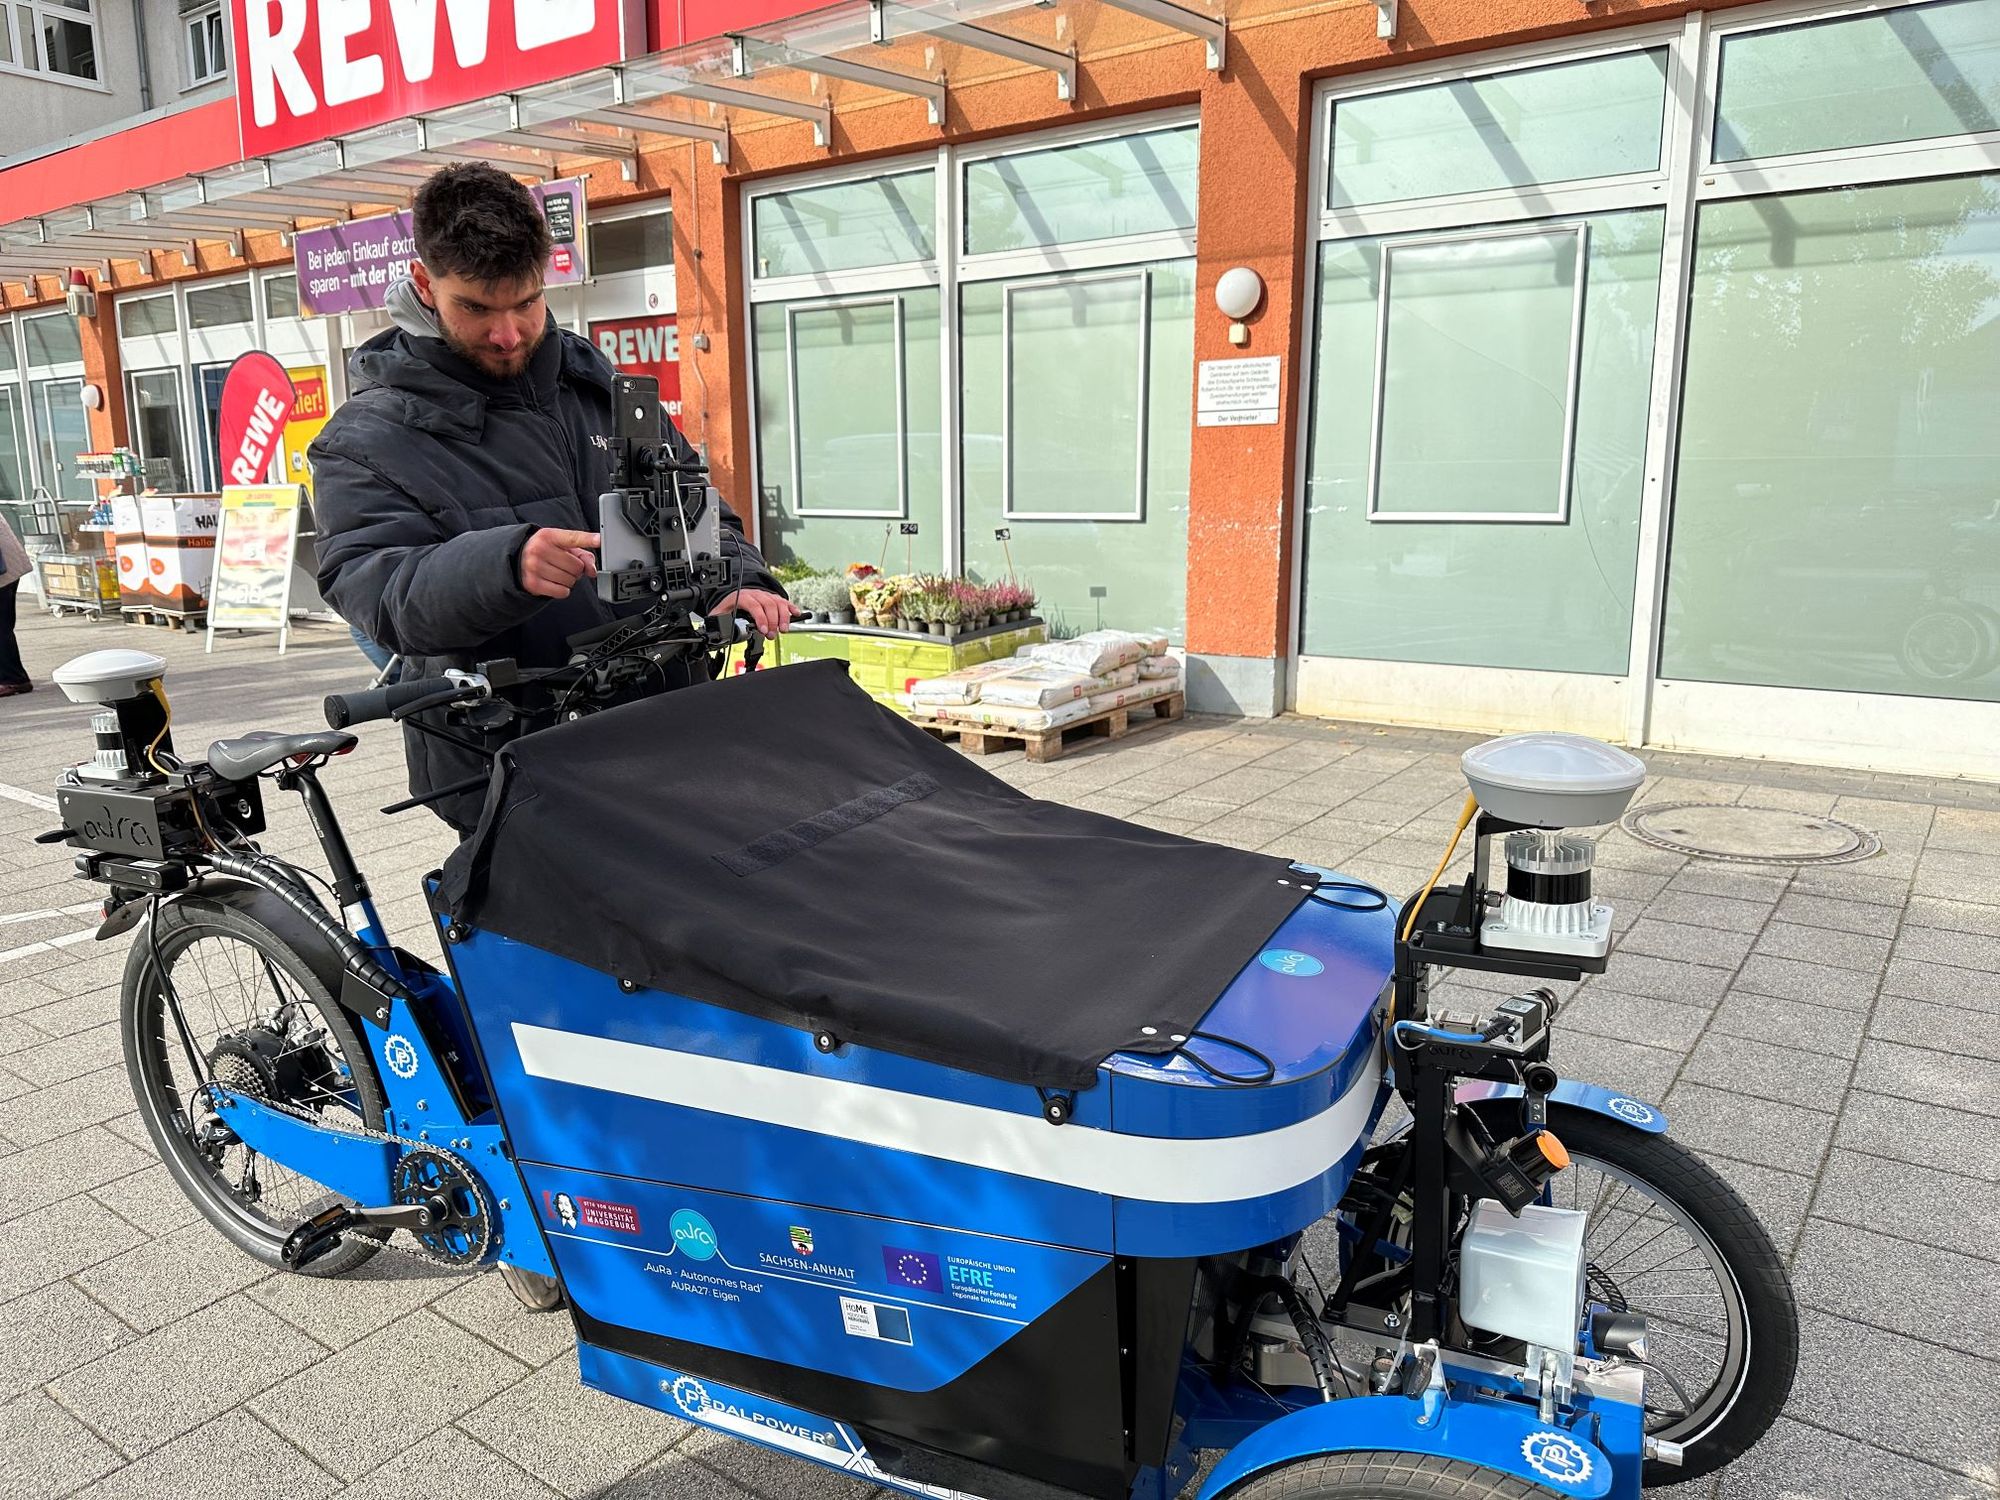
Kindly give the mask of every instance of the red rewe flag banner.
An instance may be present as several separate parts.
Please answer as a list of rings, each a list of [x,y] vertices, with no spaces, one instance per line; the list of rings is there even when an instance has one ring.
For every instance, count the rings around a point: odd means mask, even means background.
[[[644,0],[231,0],[236,96],[243,155],[252,157],[549,81],[645,52]]]
[[[218,452],[225,485],[252,486],[264,484],[271,457],[293,410],[296,390],[281,362],[268,353],[253,350],[237,358],[226,375],[221,397]]]

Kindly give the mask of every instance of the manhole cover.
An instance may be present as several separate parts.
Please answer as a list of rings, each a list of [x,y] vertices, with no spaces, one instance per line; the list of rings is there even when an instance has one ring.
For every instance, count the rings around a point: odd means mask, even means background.
[[[1832,818],[1785,810],[1715,804],[1684,803],[1640,807],[1627,814],[1620,826],[1647,844],[1689,856],[1711,860],[1757,864],[1823,864],[1848,862],[1866,858],[1880,851],[1880,840],[1866,830]]]

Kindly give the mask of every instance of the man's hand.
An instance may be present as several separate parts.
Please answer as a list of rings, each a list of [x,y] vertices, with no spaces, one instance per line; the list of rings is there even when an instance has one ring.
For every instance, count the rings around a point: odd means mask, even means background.
[[[781,596],[759,589],[741,589],[726,596],[711,607],[710,614],[725,615],[733,611],[746,613],[758,632],[768,638],[787,632],[793,619],[805,612]]]
[[[599,533],[548,528],[539,528],[531,533],[520,554],[520,583],[523,590],[533,595],[553,599],[568,598],[580,579],[595,579],[598,569],[591,551],[600,545]]]

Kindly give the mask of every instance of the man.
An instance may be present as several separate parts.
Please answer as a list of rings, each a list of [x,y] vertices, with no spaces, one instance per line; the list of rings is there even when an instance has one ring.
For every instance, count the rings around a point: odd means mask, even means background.
[[[525,187],[490,165],[447,166],[425,182],[413,203],[417,263],[386,299],[396,327],[367,341],[349,361],[350,395],[309,449],[315,472],[320,590],[341,616],[369,638],[405,658],[405,681],[508,656],[531,668],[561,665],[568,637],[644,607],[604,605],[595,595],[596,501],[609,486],[612,366],[590,342],[555,325],[542,291],[551,244],[545,220]],[[736,560],[738,588],[705,603],[707,613],[739,611],[765,636],[785,631],[796,612],[726,506],[722,550]],[[487,763],[473,751],[409,728],[405,740],[412,794],[426,795],[477,776]],[[476,823],[483,793],[468,788],[430,804],[462,835]],[[684,437],[667,421],[668,442],[685,462],[694,459]],[[683,686],[704,671],[695,657],[666,686]]]

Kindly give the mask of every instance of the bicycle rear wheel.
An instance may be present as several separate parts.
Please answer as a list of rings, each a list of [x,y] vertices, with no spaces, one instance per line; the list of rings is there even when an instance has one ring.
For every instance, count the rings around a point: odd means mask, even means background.
[[[349,1015],[335,1002],[327,957],[277,929],[297,926],[271,911],[272,922],[260,921],[261,896],[230,891],[227,896],[198,892],[161,905],[140,932],[127,961],[121,1000],[122,1037],[128,1072],[141,1117],[175,1181],[207,1219],[238,1247],[265,1264],[281,1267],[280,1249],[292,1228],[336,1199],[323,1186],[244,1146],[199,1096],[200,1079],[166,1001],[171,986],[202,1065],[215,1080],[238,1093],[306,1112],[335,1129],[383,1131],[386,1102],[368,1050]],[[300,1273],[323,1278],[352,1270],[375,1255],[379,1236],[347,1233],[338,1249],[304,1267]]]

